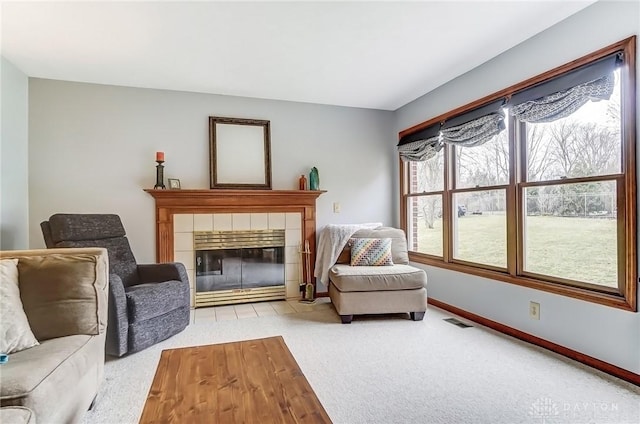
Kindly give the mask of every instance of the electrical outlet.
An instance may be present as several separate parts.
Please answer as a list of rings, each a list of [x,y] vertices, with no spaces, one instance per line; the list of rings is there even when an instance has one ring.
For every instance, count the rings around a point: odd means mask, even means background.
[[[540,320],[540,304],[532,301],[530,303],[529,312],[530,318],[534,320]]]
[[[341,207],[339,202],[334,202],[333,205],[333,212],[336,213],[340,213]]]

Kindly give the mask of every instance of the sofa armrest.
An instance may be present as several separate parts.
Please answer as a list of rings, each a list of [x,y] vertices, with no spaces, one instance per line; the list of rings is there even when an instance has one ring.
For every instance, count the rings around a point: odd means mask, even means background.
[[[138,264],[138,275],[140,280],[140,284],[148,283],[161,282],[175,280],[181,281],[189,283],[189,281],[185,266],[179,262],[170,262],[172,263],[149,264]]]
[[[128,351],[128,317],[126,296],[124,286],[120,277],[115,274],[109,274],[109,318],[107,332],[106,352],[110,355],[117,356],[122,356]]]

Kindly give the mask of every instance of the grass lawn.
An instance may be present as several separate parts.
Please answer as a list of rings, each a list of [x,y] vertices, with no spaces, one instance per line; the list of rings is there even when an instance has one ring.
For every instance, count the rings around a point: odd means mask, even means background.
[[[526,239],[525,260],[525,270],[532,272],[617,288],[616,220],[610,219],[599,219],[543,216],[531,216],[526,219],[525,232]],[[469,215],[458,218],[456,236],[454,240],[454,257],[458,259],[502,267],[506,267],[506,221],[504,215]],[[442,255],[442,219],[437,219],[433,229],[426,228],[423,221],[419,221],[418,252]]]

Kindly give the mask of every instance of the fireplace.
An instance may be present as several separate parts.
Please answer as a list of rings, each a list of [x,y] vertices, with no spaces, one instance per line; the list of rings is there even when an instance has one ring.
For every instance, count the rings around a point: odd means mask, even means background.
[[[145,191],[155,199],[156,236],[156,259],[158,263],[177,261],[185,265],[191,287],[192,308],[196,306],[196,265],[194,245],[194,234],[200,231],[238,231],[272,229],[285,231],[284,263],[285,275],[285,298],[290,299],[300,298],[299,282],[312,281],[315,261],[316,200],[324,191],[296,190],[192,190],[188,189],[176,190],[146,189]],[[310,266],[308,270],[300,264],[300,244],[310,246]]]
[[[193,231],[195,258],[195,306],[197,307],[282,299],[286,299],[285,282],[285,230],[216,231]]]

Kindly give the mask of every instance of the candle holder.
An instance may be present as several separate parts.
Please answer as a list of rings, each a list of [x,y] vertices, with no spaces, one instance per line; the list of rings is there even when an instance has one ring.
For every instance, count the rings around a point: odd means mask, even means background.
[[[156,167],[156,185],[155,183],[154,189],[166,189],[166,186],[164,185],[163,168],[164,170],[163,162],[165,161],[156,161],[158,165]]]

